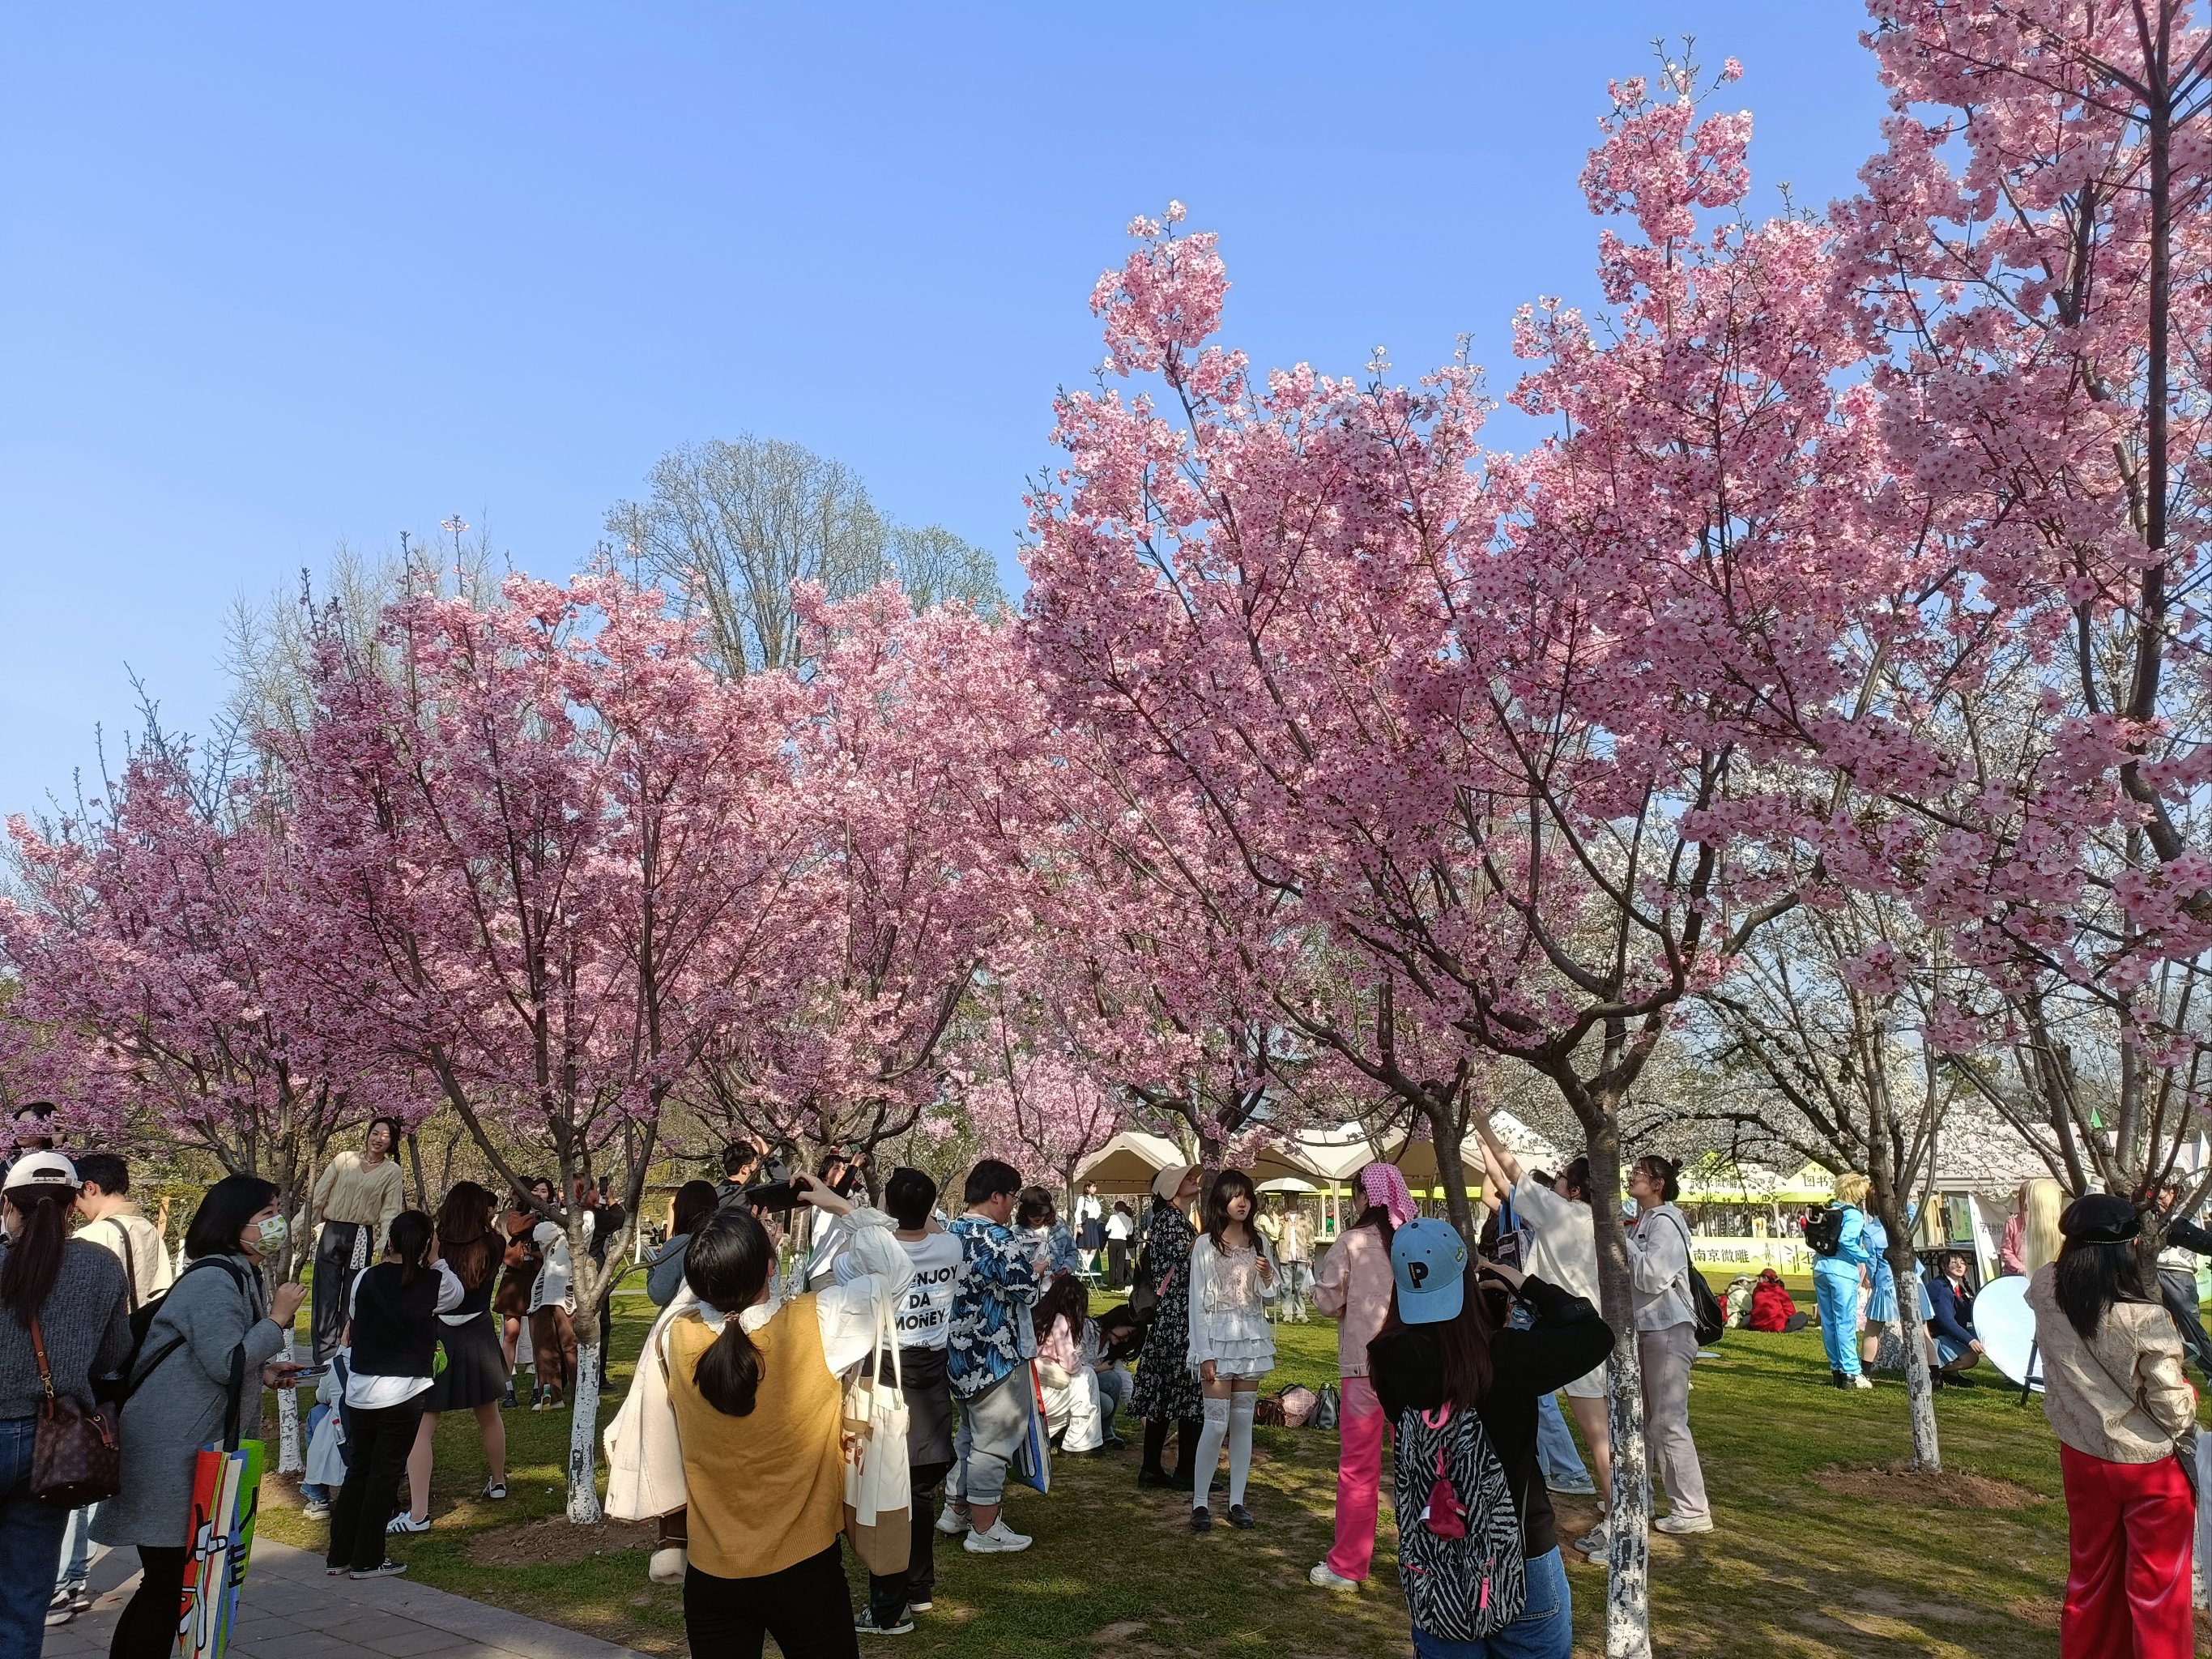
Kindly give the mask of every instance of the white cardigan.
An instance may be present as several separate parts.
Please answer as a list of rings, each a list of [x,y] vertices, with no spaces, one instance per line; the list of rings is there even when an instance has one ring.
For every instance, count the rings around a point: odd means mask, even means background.
[[[602,1437],[610,1469],[605,1511],[617,1519],[643,1521],[687,1505],[688,1492],[674,1412],[668,1398],[666,1333],[673,1319],[695,1314],[718,1331],[725,1316],[701,1304],[687,1284],[656,1321],[641,1354],[630,1389]],[[814,1293],[825,1363],[831,1373],[841,1374],[868,1358],[885,1310],[895,1311],[915,1278],[911,1259],[895,1237],[891,1218],[873,1209],[855,1209],[846,1243],[856,1276]],[[763,1327],[782,1304],[772,1298],[747,1308],[740,1315],[741,1328],[750,1332]]]

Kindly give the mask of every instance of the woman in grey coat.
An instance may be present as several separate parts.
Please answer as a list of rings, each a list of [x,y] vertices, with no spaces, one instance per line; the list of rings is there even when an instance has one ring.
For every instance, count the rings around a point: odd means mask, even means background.
[[[258,1436],[262,1386],[290,1387],[297,1366],[270,1364],[307,1294],[306,1286],[287,1282],[264,1306],[259,1268],[264,1257],[282,1251],[286,1234],[273,1183],[235,1175],[216,1183],[200,1203],[184,1243],[191,1264],[163,1299],[140,1349],[121,1421],[122,1492],[101,1505],[93,1534],[101,1544],[137,1546],[144,1571],[140,1588],[118,1620],[110,1659],[161,1659],[171,1650],[190,1540],[191,1492],[198,1449],[225,1438],[234,1366],[240,1376],[238,1433],[244,1439]]]

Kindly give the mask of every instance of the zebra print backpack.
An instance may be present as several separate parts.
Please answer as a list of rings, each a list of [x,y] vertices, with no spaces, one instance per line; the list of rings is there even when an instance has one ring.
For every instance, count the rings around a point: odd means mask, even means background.
[[[1396,1425],[1395,1504],[1400,1532],[1399,1559],[1401,1582],[1413,1627],[1444,1641],[1469,1642],[1492,1636],[1513,1623],[1525,1608],[1527,1591],[1521,1524],[1502,1466],[1478,1414],[1445,1407],[1435,1413],[1408,1409]]]

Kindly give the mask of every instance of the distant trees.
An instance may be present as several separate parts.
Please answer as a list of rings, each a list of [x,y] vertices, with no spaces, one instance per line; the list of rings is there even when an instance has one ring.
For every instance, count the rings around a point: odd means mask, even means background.
[[[902,526],[879,514],[854,470],[793,443],[745,434],[732,441],[712,440],[672,451],[652,469],[647,500],[618,501],[606,514],[606,531],[648,580],[705,617],[712,664],[725,678],[799,665],[803,635],[792,596],[799,583],[817,583],[832,600],[853,598],[887,580],[896,580],[918,610],[945,600],[965,600],[988,615],[1005,603],[991,555],[941,527]]]

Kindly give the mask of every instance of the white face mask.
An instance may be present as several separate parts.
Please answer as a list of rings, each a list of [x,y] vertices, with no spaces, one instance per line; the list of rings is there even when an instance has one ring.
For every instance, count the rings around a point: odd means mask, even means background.
[[[263,1218],[258,1224],[260,1249],[264,1255],[273,1255],[281,1252],[289,1238],[289,1222],[281,1215],[271,1215]]]

